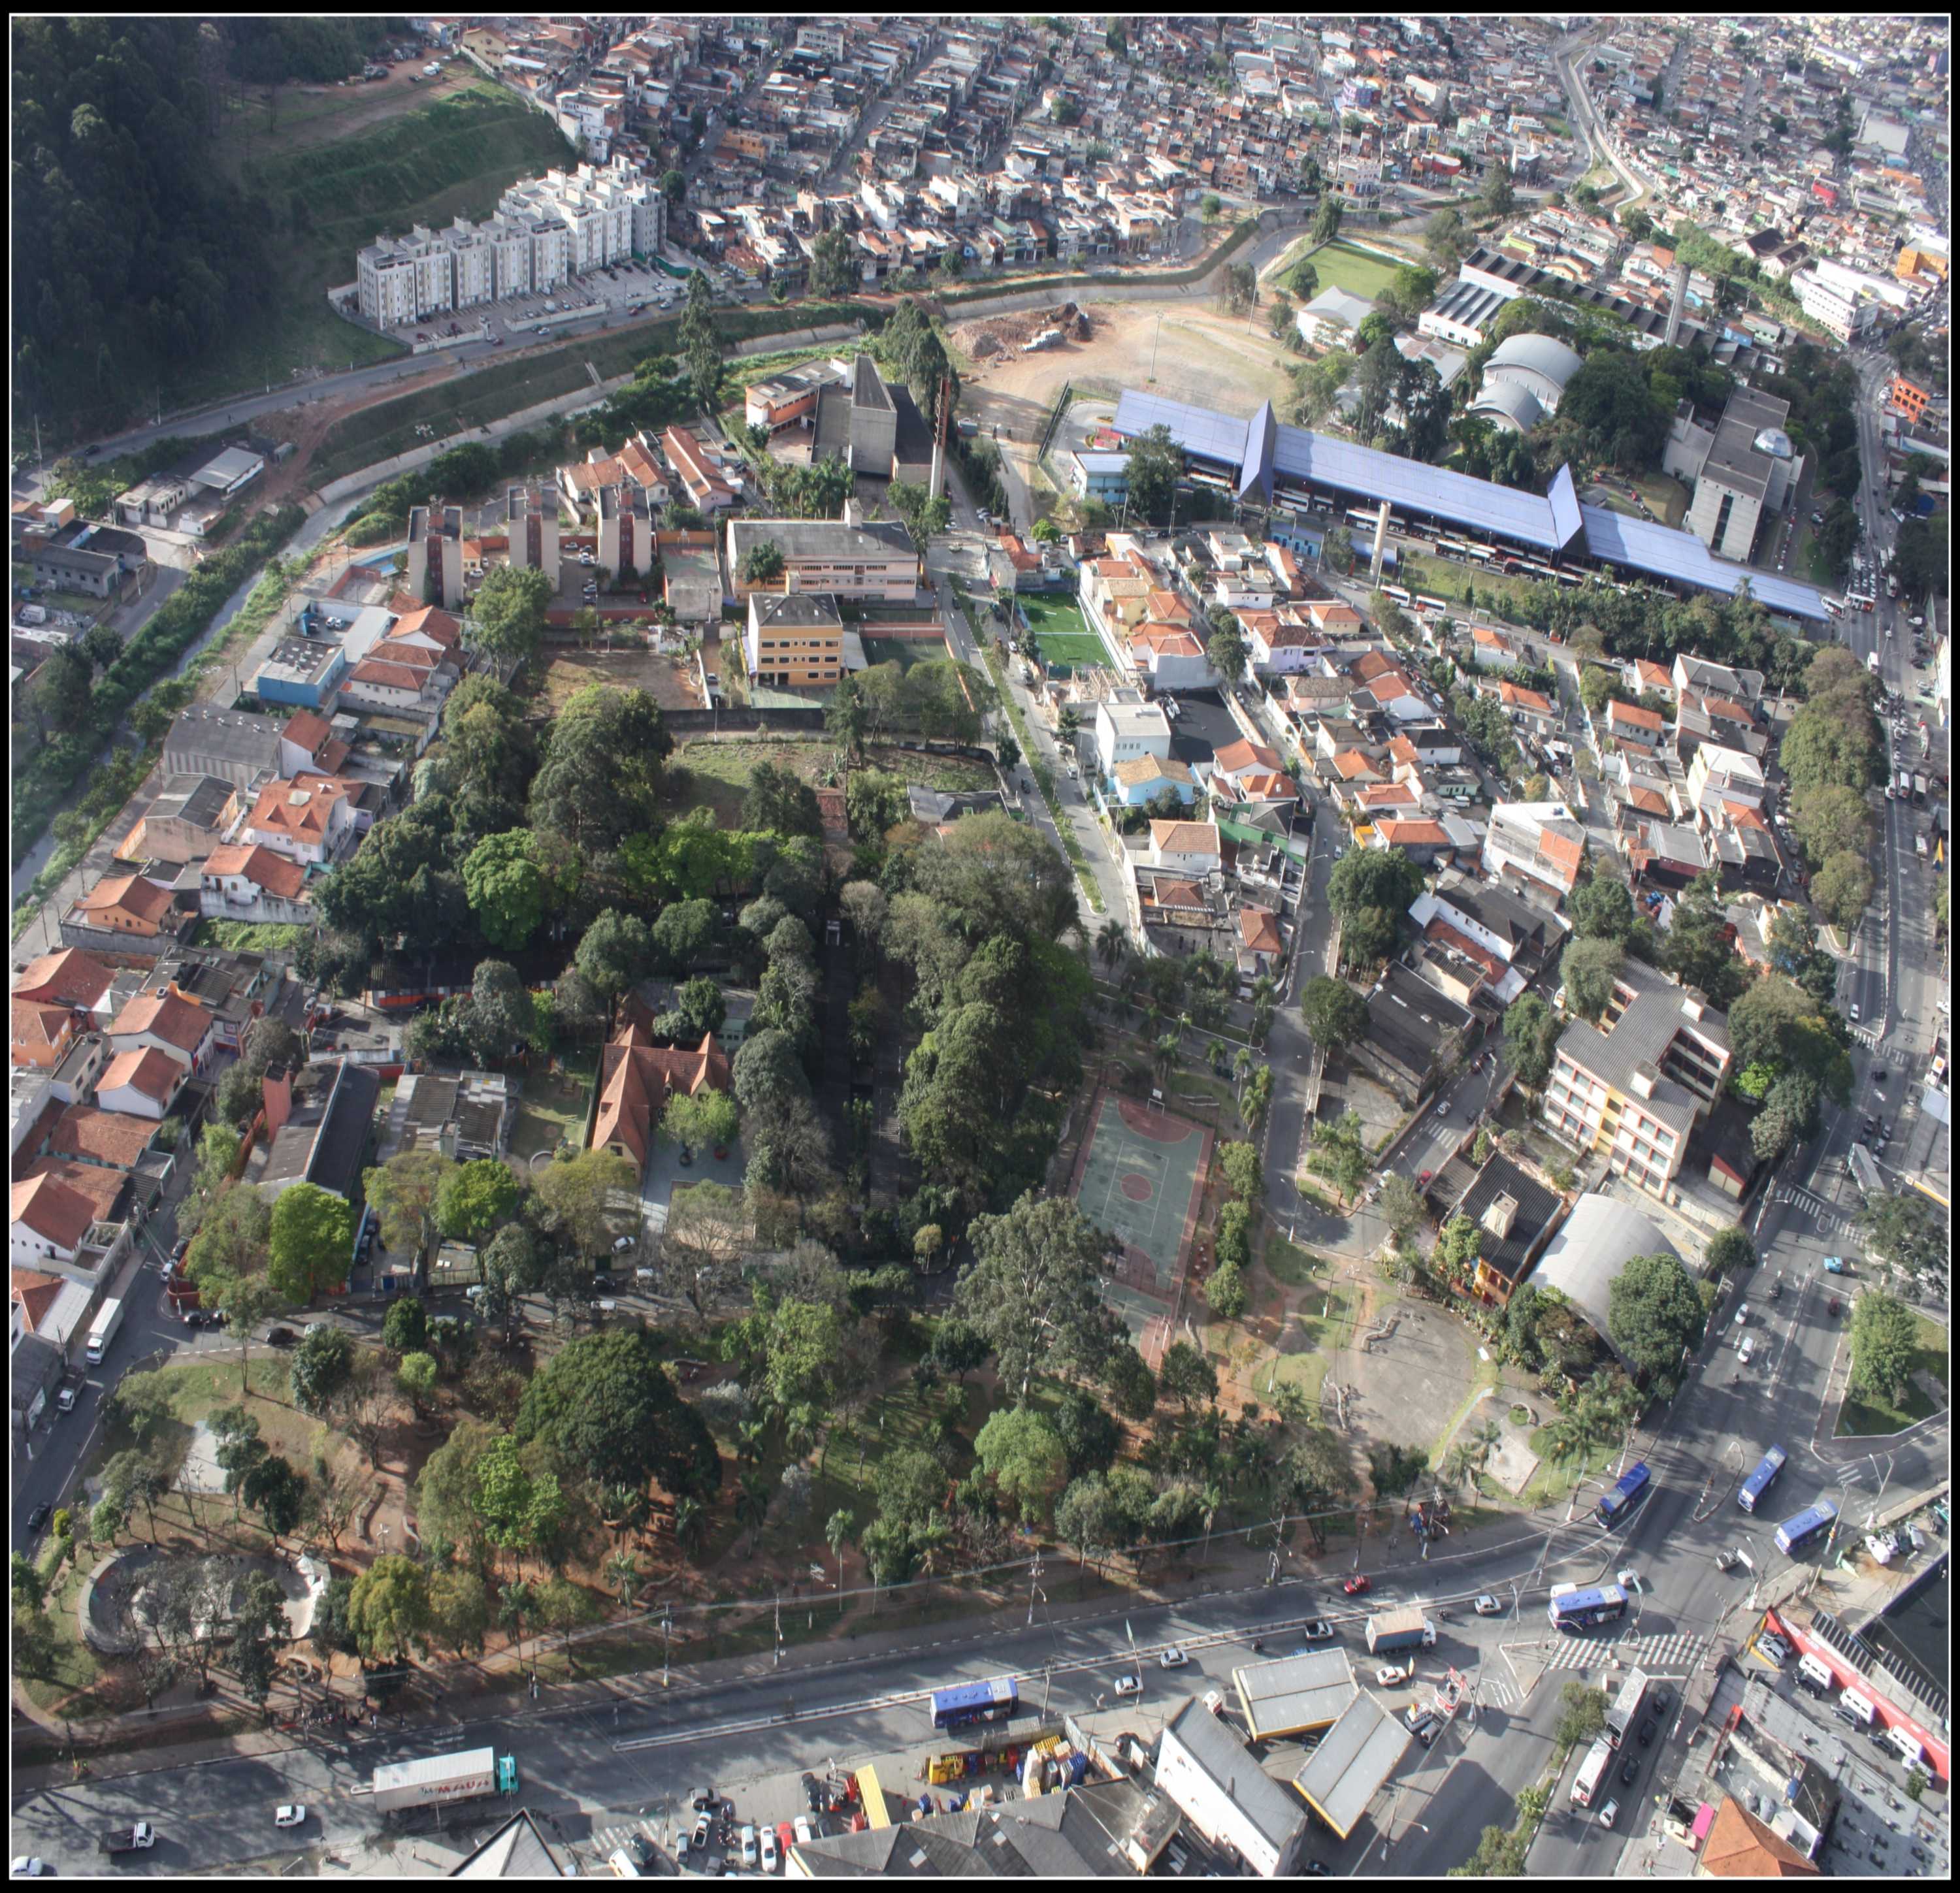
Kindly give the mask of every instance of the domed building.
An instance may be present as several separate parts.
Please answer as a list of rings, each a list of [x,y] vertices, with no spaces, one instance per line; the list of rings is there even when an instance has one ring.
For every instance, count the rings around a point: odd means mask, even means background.
[[[1691,403],[1685,401],[1672,425],[1662,469],[1692,487],[1694,496],[1684,524],[1713,552],[1745,563],[1752,558],[1764,517],[1784,511],[1799,488],[1805,462],[1787,432],[1789,402],[1744,386],[1732,393],[1720,421],[1712,428],[1697,421]]]
[[[1522,434],[1555,412],[1567,384],[1582,364],[1582,358],[1568,345],[1549,336],[1533,332],[1513,335],[1499,345],[1485,364],[1480,390],[1468,412]]]

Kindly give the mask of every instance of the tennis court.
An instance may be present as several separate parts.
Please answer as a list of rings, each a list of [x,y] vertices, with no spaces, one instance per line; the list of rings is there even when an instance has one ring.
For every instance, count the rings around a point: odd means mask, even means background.
[[[1077,605],[1068,597],[1039,597],[1023,594],[1017,601],[1028,626],[1029,634],[1047,664],[1064,663],[1077,669],[1109,666],[1109,654],[1100,638],[1086,628]]]
[[[1115,1272],[1124,1285],[1163,1303],[1173,1300],[1179,1268],[1189,1249],[1195,1226],[1212,1132],[1147,1103],[1105,1093],[1093,1102],[1090,1129],[1077,1160],[1074,1193],[1084,1215],[1123,1244],[1124,1256]]]

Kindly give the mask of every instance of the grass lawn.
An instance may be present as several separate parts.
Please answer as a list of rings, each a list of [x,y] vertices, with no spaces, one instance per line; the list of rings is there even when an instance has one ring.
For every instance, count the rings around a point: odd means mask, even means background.
[[[1923,1317],[1917,1319],[1912,1373],[1930,1380],[1939,1391],[1936,1395],[1914,1379],[1909,1380],[1902,1400],[1896,1404],[1882,1395],[1848,1394],[1841,1410],[1837,1430],[1839,1437],[1890,1434],[1942,1411],[1946,1404],[1946,1391],[1949,1385],[1946,1331]]]
[[[1024,595],[1017,601],[1029,627],[1032,638],[1046,661],[1080,668],[1109,666],[1109,654],[1100,638],[1088,631],[1077,604],[1071,599]]]
[[[1372,301],[1393,282],[1400,265],[1386,256],[1361,250],[1346,242],[1338,240],[1312,253],[1311,259],[1317,275],[1320,292],[1336,287]]]
[[[224,951],[271,953],[290,951],[310,929],[297,924],[254,924],[207,918],[202,922],[193,941],[196,944],[213,946]]]
[[[596,1053],[584,1052],[561,1060],[557,1071],[527,1074],[513,1129],[510,1156],[514,1168],[528,1176],[531,1159],[537,1152],[555,1150],[561,1138],[568,1137],[576,1144],[583,1133],[587,1102],[597,1065]]]
[[[917,663],[943,660],[950,654],[943,642],[902,638],[881,638],[864,635],[861,638],[868,664],[873,667],[894,663],[907,672]]]
[[[1650,472],[1637,477],[1633,483],[1652,514],[1669,528],[1678,528],[1685,516],[1691,496],[1686,487],[1670,476]]]
[[[1288,1287],[1303,1287],[1325,1269],[1325,1261],[1309,1252],[1275,1233],[1268,1239],[1262,1258],[1265,1271],[1275,1281]]]

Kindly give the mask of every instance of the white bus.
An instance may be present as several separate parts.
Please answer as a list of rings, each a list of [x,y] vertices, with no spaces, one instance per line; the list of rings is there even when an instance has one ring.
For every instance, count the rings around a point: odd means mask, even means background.
[[[1411,603],[1411,594],[1406,589],[1395,584],[1384,584],[1379,588],[1384,594],[1401,606],[1406,606]]]
[[[1440,616],[1447,612],[1449,607],[1446,601],[1432,597],[1418,594],[1414,597],[1414,603],[1418,612],[1427,615]]]
[[[1610,1767],[1614,1751],[1603,1736],[1591,1746],[1574,1779],[1570,1799],[1579,1808],[1588,1807]]]

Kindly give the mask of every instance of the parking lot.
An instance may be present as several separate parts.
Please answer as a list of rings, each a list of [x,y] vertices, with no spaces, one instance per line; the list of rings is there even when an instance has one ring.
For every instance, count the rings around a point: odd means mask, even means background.
[[[622,262],[575,276],[554,289],[450,311],[390,332],[406,344],[450,339],[488,339],[495,345],[520,345],[584,323],[607,326],[639,316],[656,316],[678,310],[685,297],[683,285],[649,262]]]

